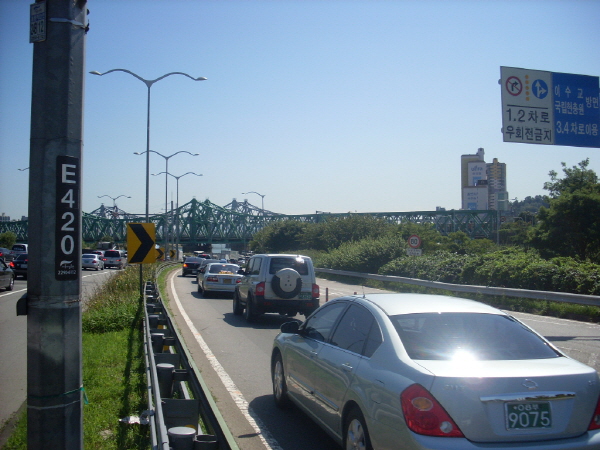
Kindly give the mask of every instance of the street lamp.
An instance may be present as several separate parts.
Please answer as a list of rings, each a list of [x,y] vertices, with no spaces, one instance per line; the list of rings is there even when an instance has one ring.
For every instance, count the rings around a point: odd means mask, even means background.
[[[248,191],[250,192],[245,192],[241,194],[243,195],[253,193],[259,195],[261,198],[262,204],[261,208],[263,217],[265,216],[264,203],[264,199],[265,195],[259,193],[254,191]]]
[[[145,152],[139,153],[138,151],[133,153],[137,155],[141,155],[145,153],[149,154],[151,152],[157,154],[165,159],[165,216],[168,211],[168,176],[167,178],[168,170],[168,162],[170,158],[178,154],[182,153],[186,153],[192,156],[199,156],[199,153],[192,153],[188,151],[179,151],[171,155],[166,156],[156,151],[152,150],[148,150]],[[168,240],[167,242],[168,236],[165,232],[165,250],[168,250]]]
[[[161,172],[157,174],[151,174],[155,177],[164,173],[171,176],[176,179],[176,203],[177,219],[176,228],[177,240],[176,244],[177,260],[179,260],[179,248],[180,240],[179,219],[179,210],[178,212],[179,204],[179,179],[187,175],[191,174],[200,177],[204,175],[193,172],[188,172],[180,176],[176,176],[170,173],[166,172]]]
[[[112,197],[107,195],[97,196],[97,198],[100,198],[107,197],[113,200],[113,209],[116,209],[116,199],[120,198],[121,197],[131,198],[132,197],[123,194],[116,197]]]
[[[157,82],[171,75],[183,75],[195,81],[203,81],[208,79],[204,77],[199,77],[195,78],[183,72],[171,72],[153,80],[147,80],[132,72],[126,69],[116,68],[103,73],[96,71],[88,72],[91,74],[101,76],[118,71],[127,73],[142,81],[147,87],[147,141],[146,150],[147,154],[146,161],[146,222],[149,222],[149,176],[150,170],[149,170],[150,128],[150,94],[152,85]]]

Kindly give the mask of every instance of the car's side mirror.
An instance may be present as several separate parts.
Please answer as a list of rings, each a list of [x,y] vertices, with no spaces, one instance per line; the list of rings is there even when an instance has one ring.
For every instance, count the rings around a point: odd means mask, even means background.
[[[287,322],[281,325],[280,330],[283,333],[295,334],[298,333],[299,329],[299,323],[296,321],[290,321],[292,322]]]
[[[238,270],[237,273],[238,274],[242,275],[246,275],[246,273],[244,269],[242,268]]]

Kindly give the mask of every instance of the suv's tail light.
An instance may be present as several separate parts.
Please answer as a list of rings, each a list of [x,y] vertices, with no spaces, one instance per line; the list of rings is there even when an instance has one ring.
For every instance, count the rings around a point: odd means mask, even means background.
[[[255,290],[256,295],[264,296],[265,294],[265,283],[263,282],[261,282],[257,284]]]
[[[444,409],[432,395],[422,386],[418,384],[413,384],[403,391],[400,397],[402,408],[407,426],[414,432],[423,435],[443,437],[464,437],[462,432]]]
[[[320,289],[318,285],[316,284],[312,284],[312,298],[318,298],[320,295]]]
[[[599,399],[596,406],[591,422],[588,428],[588,430],[593,430],[600,429],[600,399]]]

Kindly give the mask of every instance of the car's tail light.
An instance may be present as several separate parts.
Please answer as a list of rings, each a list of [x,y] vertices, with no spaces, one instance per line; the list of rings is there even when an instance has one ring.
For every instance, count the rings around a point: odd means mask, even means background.
[[[188,265],[184,263],[183,266],[184,267],[186,267],[187,269]]]
[[[10,264],[9,264],[11,268],[14,268],[15,266],[14,262],[11,261]]]
[[[211,282],[218,282],[218,277],[216,276],[208,276],[206,279],[206,281]]]
[[[599,398],[590,424],[588,428],[588,430],[593,430],[600,429],[600,398]]]
[[[423,435],[443,437],[464,437],[462,432],[444,409],[432,395],[422,386],[418,384],[413,384],[403,391],[400,397],[402,408],[407,426],[414,432]]]
[[[261,282],[257,284],[255,289],[256,295],[259,295],[264,296],[265,294],[265,283],[263,282]]]
[[[240,284],[241,282],[241,278],[236,278],[236,284]]]
[[[312,284],[312,298],[318,298],[320,295],[320,289],[318,285],[316,284]]]

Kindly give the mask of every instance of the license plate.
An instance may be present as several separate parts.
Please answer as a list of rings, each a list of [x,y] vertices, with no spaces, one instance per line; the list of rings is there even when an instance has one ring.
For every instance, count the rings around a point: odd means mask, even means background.
[[[197,274],[197,270],[192,270],[192,274]]]
[[[299,292],[298,298],[302,300],[310,300],[312,297],[310,292],[301,292],[300,294]]]
[[[22,264],[21,263],[20,268],[25,269],[27,268],[27,264]]]
[[[550,428],[552,424],[551,410],[549,402],[521,402],[517,403],[509,403],[505,404],[506,420],[508,430],[540,428]]]
[[[226,284],[231,284],[231,279],[223,279],[223,283]]]

